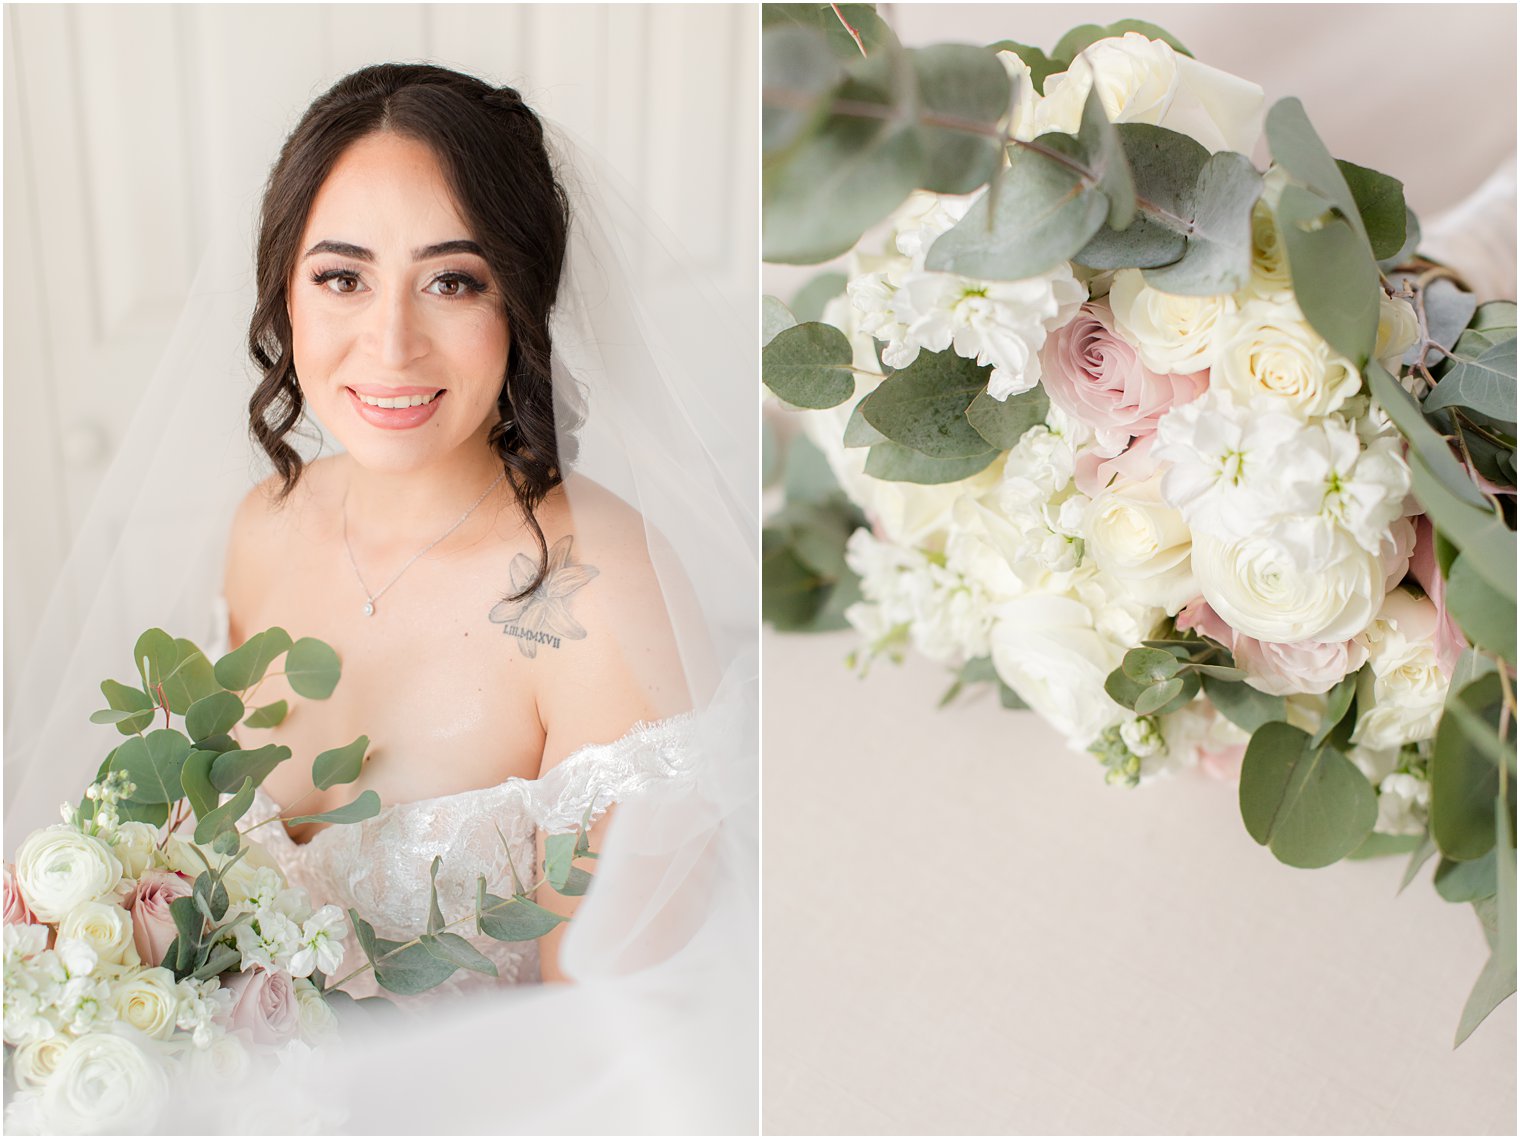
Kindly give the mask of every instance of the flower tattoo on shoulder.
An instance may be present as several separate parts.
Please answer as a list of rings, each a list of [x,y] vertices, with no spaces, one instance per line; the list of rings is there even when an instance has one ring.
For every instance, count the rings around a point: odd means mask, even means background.
[[[573,561],[571,557],[572,535],[565,535],[550,548],[544,579],[531,594],[516,600],[501,601],[489,613],[490,621],[502,625],[504,634],[514,638],[523,656],[534,659],[541,644],[558,649],[562,640],[585,639],[586,629],[570,614],[569,601],[574,593],[598,575],[598,568]],[[511,588],[515,594],[528,587],[536,575],[536,565],[526,555],[518,553],[510,565]]]

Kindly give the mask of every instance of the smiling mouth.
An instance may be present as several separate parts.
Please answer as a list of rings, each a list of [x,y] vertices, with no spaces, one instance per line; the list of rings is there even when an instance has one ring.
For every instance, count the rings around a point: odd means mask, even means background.
[[[390,409],[415,407],[429,404],[444,392],[442,388],[429,394],[406,395],[393,397],[383,397],[371,396],[349,389],[361,403],[372,407]]]

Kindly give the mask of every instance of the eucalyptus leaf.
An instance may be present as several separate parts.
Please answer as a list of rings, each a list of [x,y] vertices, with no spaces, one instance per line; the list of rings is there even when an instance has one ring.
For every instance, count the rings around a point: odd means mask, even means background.
[[[592,875],[579,867],[571,867],[570,871],[563,883],[554,887],[557,893],[567,897],[578,897],[584,895],[590,888],[594,880]]]
[[[98,724],[118,724],[126,720],[135,718],[138,714],[133,712],[121,711],[108,708],[91,713],[89,718],[91,723]]]
[[[220,690],[200,699],[190,705],[185,715],[185,727],[192,741],[199,741],[215,735],[225,734],[238,724],[244,714],[245,709],[242,701],[231,692]]]
[[[1123,231],[1134,221],[1136,210],[1136,186],[1120,138],[1104,109],[1100,92],[1094,84],[1083,105],[1078,135],[1097,188],[1107,199],[1108,207],[1103,224],[1116,231]]]
[[[782,631],[803,629],[814,619],[824,599],[823,591],[829,584],[824,578],[800,559],[780,532],[767,528],[763,533],[763,550],[761,564],[761,611],[763,620]]]
[[[430,885],[429,908],[427,923],[427,930],[431,935],[443,929],[446,923],[439,906],[437,887],[437,877],[442,861],[442,856],[435,855],[430,866]]]
[[[1367,860],[1409,853],[1418,848],[1422,841],[1422,835],[1395,835],[1373,832],[1354,850],[1346,856],[1350,860]]]
[[[1296,300],[1307,322],[1334,350],[1358,368],[1367,366],[1375,344],[1381,304],[1377,268],[1366,248],[1366,240],[1344,216],[1333,212],[1331,200],[1295,185],[1284,186],[1277,208],[1278,223]]]
[[[1342,160],[1337,160],[1336,164],[1349,189],[1363,223],[1374,257],[1380,260],[1396,255],[1405,245],[1407,211],[1402,183],[1388,175]]]
[[[312,774],[313,784],[316,789],[325,790],[337,785],[350,783],[357,779],[362,772],[364,759],[370,743],[368,736],[362,735],[352,743],[320,753],[313,762]]]
[[[160,628],[150,628],[140,635],[134,646],[134,660],[145,689],[152,693],[163,681],[164,677],[170,673],[179,658],[179,649],[172,637]]]
[[[1033,88],[1038,93],[1043,94],[1044,82],[1051,75],[1066,71],[1070,61],[1052,59],[1042,49],[1010,40],[1002,40],[989,45],[989,50],[996,52],[1008,52],[1018,57],[1029,70]]]
[[[807,436],[798,434],[788,445],[784,483],[787,502],[823,506],[836,504],[843,494],[838,481],[826,457]]]
[[[1469,408],[1496,419],[1511,423],[1516,421],[1516,342],[1513,337],[1495,343],[1475,359],[1452,354],[1453,367],[1445,373],[1424,401],[1423,408],[1426,413],[1454,406]]]
[[[331,646],[315,638],[303,637],[295,642],[287,652],[284,677],[297,694],[310,699],[323,700],[330,696],[340,679],[341,669],[339,658]]]
[[[1002,135],[996,128],[1010,107],[1011,79],[993,51],[962,44],[939,44],[910,50],[907,54],[917,80],[918,95],[925,112],[921,120],[922,171],[918,187],[935,193],[966,194],[985,184],[999,168],[1003,151]],[[932,115],[955,120],[956,127],[935,125]],[[958,124],[981,124],[986,133],[974,133]]]
[[[198,908],[207,919],[214,923],[220,922],[225,916],[230,904],[230,897],[225,885],[217,875],[210,871],[204,871],[195,879],[192,894]]]
[[[143,822],[156,827],[161,827],[168,821],[169,805],[165,803],[155,803],[151,804],[126,800],[118,802],[117,807],[118,817],[123,821],[132,821]]]
[[[242,845],[240,833],[234,828],[228,828],[218,832],[212,840],[211,845],[213,851],[224,856],[233,856],[239,852]]]
[[[199,818],[194,833],[195,843],[203,845],[212,842],[224,834],[231,833],[236,837],[236,824],[249,810],[254,800],[254,784],[252,779],[245,778],[239,790],[228,800]]]
[[[374,944],[376,954],[374,972],[376,982],[387,991],[400,995],[415,995],[437,987],[457,971],[458,965],[431,952],[422,943],[410,945],[377,937]]]
[[[1344,756],[1329,747],[1311,748],[1308,734],[1286,723],[1269,722],[1257,729],[1246,750],[1241,770],[1239,798],[1243,820],[1253,839],[1269,847],[1280,861],[1296,867],[1313,868],[1332,864],[1355,850],[1369,835],[1377,818],[1377,795],[1363,774]]]
[[[461,936],[450,932],[431,932],[420,936],[421,946],[435,958],[458,967],[493,976],[498,976],[498,969],[493,962]]]
[[[835,57],[843,61],[857,60],[864,54],[896,47],[898,42],[890,27],[877,13],[873,4],[765,4],[761,6],[761,24],[766,31],[791,25],[807,28],[822,34]]]
[[[1011,450],[1031,427],[1044,423],[1049,411],[1049,400],[1042,385],[1028,391],[998,400],[985,391],[977,395],[965,412],[966,419],[988,444],[1000,451]]]
[[[190,742],[182,733],[172,729],[158,729],[145,737],[128,739],[117,749],[112,770],[123,772],[136,788],[128,798],[142,804],[170,804],[183,797],[181,770],[192,749]]]
[[[339,824],[348,824],[360,822],[378,815],[382,808],[380,798],[374,790],[365,790],[354,800],[340,807],[324,812],[286,819],[288,825],[316,822]]]
[[[1161,40],[1181,54],[1191,57],[1192,53],[1175,37],[1154,23],[1136,19],[1124,19],[1106,26],[1087,24],[1074,28],[1063,36],[1054,49],[1052,56],[1068,64],[1082,51],[1098,40],[1121,37],[1130,32],[1136,32],[1150,39]]]
[[[1479,858],[1468,861],[1455,861],[1443,857],[1437,867],[1434,879],[1435,890],[1445,901],[1455,904],[1467,903],[1495,895],[1498,888],[1496,851],[1491,846],[1488,852]]]
[[[1497,742],[1497,726],[1503,703],[1503,690],[1497,673],[1487,673],[1458,690],[1454,685],[1448,694],[1445,711],[1439,722],[1429,767],[1430,795],[1430,831],[1443,855],[1452,860],[1469,861],[1480,858],[1492,849],[1494,834],[1494,807],[1499,785],[1499,768],[1474,742],[1468,729],[1452,710],[1459,702],[1481,719],[1479,730],[1490,731]]]
[[[849,398],[854,390],[853,351],[845,334],[831,325],[813,321],[780,331],[762,350],[762,380],[779,398],[794,406],[818,410],[836,406]]]
[[[1048,133],[1035,140],[1039,148],[1057,157],[1021,145],[1010,153],[1008,165],[996,178],[994,190],[978,199],[956,225],[933,242],[926,259],[926,268],[989,280],[1015,280],[1039,276],[1075,256],[1099,230],[1110,212],[1109,200],[1097,189],[1077,138],[1059,133]]]
[[[1145,716],[1157,713],[1177,698],[1183,691],[1185,683],[1184,678],[1175,677],[1149,686],[1137,699],[1134,708],[1137,715]]]
[[[834,91],[844,80],[844,68],[831,50],[825,37],[805,27],[785,26],[765,30],[762,48],[762,88],[770,97],[763,101],[761,130],[763,155],[771,157],[795,145],[815,128],[825,114]],[[785,99],[777,98],[775,93],[784,93]]]
[[[212,765],[217,756],[215,752],[197,749],[190,752],[181,770],[181,783],[186,797],[189,801],[197,819],[202,818],[218,805],[219,793],[211,780]]]
[[[1455,618],[1463,633],[1470,642],[1495,653],[1512,664],[1516,662],[1516,637],[1517,611],[1515,602],[1501,595],[1473,570],[1471,562],[1460,553],[1452,564],[1446,583],[1445,601],[1448,612]]]
[[[153,722],[155,706],[153,699],[143,690],[106,679],[100,686],[109,706],[113,710],[131,714],[126,718],[116,722],[117,729],[124,735],[133,735],[146,729]]]
[[[1486,963],[1464,1007],[1454,1039],[1454,1047],[1461,1045],[1493,1010],[1517,991],[1516,958],[1512,952],[1507,958],[1496,948]]]
[[[256,729],[266,729],[279,726],[284,720],[288,712],[288,703],[284,700],[278,700],[270,704],[256,709],[243,721],[246,726]]]
[[[935,485],[961,481],[979,473],[991,464],[999,455],[998,451],[990,447],[980,454],[964,458],[946,459],[933,458],[889,440],[870,447],[864,470],[867,475],[886,481],[908,482],[923,485]]]
[[[1423,309],[1425,321],[1425,339],[1411,346],[1404,358],[1404,364],[1413,365],[1422,361],[1433,365],[1457,344],[1475,314],[1477,302],[1473,294],[1461,289],[1449,278],[1436,278],[1425,285],[1419,292],[1419,304]],[[1415,279],[1408,275],[1399,275],[1393,278],[1393,284],[1400,285]],[[1485,336],[1482,346],[1487,347],[1490,342]]]
[[[845,294],[848,281],[846,274],[836,271],[828,271],[816,275],[795,294],[789,307],[794,317],[794,322],[822,321],[824,309],[830,301]]]
[[[499,941],[518,942],[535,940],[550,932],[567,919],[523,897],[503,899],[485,892],[478,900],[477,931]]]
[[[1247,732],[1254,732],[1267,723],[1286,721],[1286,702],[1283,697],[1266,694],[1242,682],[1229,682],[1205,675],[1202,680],[1203,689],[1210,703],[1227,719]]]
[[[1356,695],[1358,673],[1352,673],[1342,678],[1329,692],[1326,697],[1326,708],[1321,726],[1312,739],[1311,746],[1319,747],[1343,721],[1351,707]]]
[[[1204,165],[1182,214],[1186,243],[1182,258],[1172,264],[1144,270],[1146,284],[1167,293],[1200,296],[1211,296],[1237,291],[1249,283],[1252,263],[1252,213],[1262,190],[1262,178],[1245,156],[1223,150],[1211,156]],[[1376,269],[1368,264],[1375,278]]]
[[[221,690],[215,678],[212,663],[192,641],[182,638],[175,641],[178,658],[163,680],[163,690],[171,712],[184,716],[195,703]]]
[[[1190,217],[1199,179],[1210,156],[1206,148],[1190,137],[1149,123],[1120,123],[1114,127],[1130,168],[1137,198],[1145,200],[1132,222],[1121,231],[1105,224],[1079,252],[1074,260],[1094,269],[1151,268],[1181,260],[1187,246],[1185,227],[1172,220]]]
[[[1148,685],[1137,681],[1125,674],[1121,666],[1109,673],[1105,680],[1105,691],[1115,702],[1123,707],[1134,710],[1139,699],[1148,689]]]
[[[1125,675],[1139,683],[1148,685],[1175,677],[1181,667],[1178,658],[1170,652],[1160,649],[1140,647],[1126,652],[1121,665]]]
[[[1280,100],[1270,108],[1264,125],[1272,158],[1316,195],[1335,208],[1359,240],[1358,245],[1370,258],[1371,248],[1358,204],[1342,170],[1312,127],[1299,99],[1290,97]],[[1361,358],[1358,354],[1338,349],[1355,361]],[[1299,285],[1295,275],[1295,289]]]
[[[1427,829],[1420,842],[1412,852],[1399,886],[1398,892],[1402,893],[1415,878],[1420,871],[1437,852],[1437,848]]]
[[[245,691],[262,679],[272,662],[291,647],[291,637],[281,628],[275,627],[254,635],[237,648],[220,658],[214,665],[214,676],[217,682],[230,691]]]
[[[224,942],[218,942],[210,947],[210,951],[206,961],[194,970],[192,976],[197,980],[206,980],[236,969],[241,961],[241,953],[235,946]]]
[[[192,895],[174,899],[170,904],[170,910],[177,933],[173,968],[178,978],[187,975],[193,968],[200,951],[204,927],[204,919]],[[162,964],[168,966],[170,958],[167,952]]]
[[[210,774],[211,783],[219,792],[227,792],[241,785],[244,779],[251,779],[257,787],[277,765],[292,755],[290,748],[283,745],[268,744],[256,749],[246,750],[241,749],[220,753],[212,763]]]
[[[846,448],[869,447],[887,441],[887,437],[868,423],[861,412],[862,399],[853,409],[845,428],[842,442]]]
[[[863,419],[893,442],[937,459],[963,459],[984,454],[990,445],[968,421],[966,413],[974,398],[986,388],[989,369],[950,350],[940,352],[920,352],[914,362],[885,380],[859,404]]]
[[[1237,667],[1204,663],[1190,663],[1187,667],[1192,671],[1221,680],[1232,681],[1243,681],[1249,674],[1244,670]]]
[[[568,878],[578,836],[572,832],[547,836],[544,841],[545,857],[544,867],[547,880],[558,891]]]

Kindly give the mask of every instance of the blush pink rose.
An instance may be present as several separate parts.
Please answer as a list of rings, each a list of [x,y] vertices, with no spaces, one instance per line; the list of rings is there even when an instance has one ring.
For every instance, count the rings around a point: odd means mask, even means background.
[[[1228,781],[1233,781],[1239,778],[1244,755],[1248,745],[1244,743],[1226,745],[1207,745],[1199,747],[1198,754],[1200,766],[1213,778]]]
[[[283,971],[270,972],[260,969],[254,969],[223,980],[222,987],[232,995],[231,1024],[234,1029],[247,1032],[255,1042],[267,1045],[280,1045],[293,1038],[299,1029],[299,1006],[292,978]]]
[[[150,869],[143,872],[127,904],[134,925],[134,944],[144,964],[155,966],[161,964],[165,953],[176,938],[177,931],[170,907],[175,899],[191,895],[194,881],[187,876],[173,871]]]
[[[1439,572],[1434,543],[1434,530],[1427,516],[1421,515],[1415,521],[1415,538],[1414,549],[1409,561],[1409,569],[1429,598],[1438,614],[1433,646],[1442,669],[1448,676],[1454,672],[1456,661],[1468,645],[1455,619],[1448,613],[1445,603],[1445,579]]]
[[[1074,319],[1049,335],[1041,352],[1042,382],[1051,401],[1068,414],[1094,429],[1098,452],[1108,458],[1124,450],[1130,439],[1154,434],[1160,417],[1174,406],[1189,402],[1203,393],[1209,384],[1207,371],[1184,375],[1159,375],[1141,364],[1137,351],[1114,331],[1112,314],[1104,299],[1085,303]]]
[[[1222,644],[1232,652],[1236,666],[1247,672],[1246,683],[1260,691],[1273,695],[1318,694],[1326,692],[1347,675],[1362,667],[1368,656],[1366,646],[1356,639],[1333,642],[1306,641],[1290,643],[1267,642],[1241,635],[1225,623],[1203,599],[1197,599],[1179,612],[1176,621],[1178,629],[1195,631]]]
[[[4,866],[4,893],[3,897],[4,911],[4,924],[38,924],[37,920],[30,910],[16,882],[13,864],[6,862]]]
[[[1095,498],[1118,479],[1133,484],[1146,482],[1156,474],[1161,462],[1152,456],[1156,437],[1152,434],[1134,439],[1131,445],[1115,456],[1105,457],[1090,449],[1082,451],[1074,461],[1073,480],[1081,492],[1091,498]]]

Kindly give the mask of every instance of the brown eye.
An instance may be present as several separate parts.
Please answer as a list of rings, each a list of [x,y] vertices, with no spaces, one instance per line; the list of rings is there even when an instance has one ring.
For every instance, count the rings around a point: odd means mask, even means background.
[[[351,274],[341,274],[332,278],[329,283],[329,287],[334,291],[343,294],[350,294],[358,291],[358,278]]]
[[[462,286],[459,280],[452,278],[440,278],[437,283],[438,290],[440,295],[449,296],[456,296],[461,290]]]

